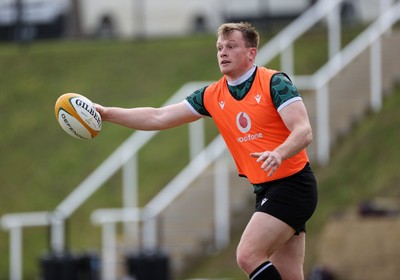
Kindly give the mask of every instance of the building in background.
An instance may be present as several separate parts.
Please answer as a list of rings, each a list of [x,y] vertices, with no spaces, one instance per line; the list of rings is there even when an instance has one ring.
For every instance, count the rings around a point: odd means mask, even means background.
[[[171,36],[179,36],[186,35],[196,32],[209,32],[213,33],[220,24],[227,21],[248,21],[267,29],[271,23],[293,20],[318,0],[193,0],[189,1],[181,0],[115,0],[111,1],[105,0],[80,0],[80,10],[82,34],[93,37],[114,37],[125,38]],[[378,15],[381,0],[345,0],[341,6],[340,10],[343,20],[347,22],[360,22],[371,21]]]
[[[291,20],[298,16],[318,0],[189,0],[94,0],[0,0],[0,39],[10,40],[15,39],[30,40],[40,38],[54,38],[68,36],[72,37],[133,39],[138,38],[168,36],[182,36],[191,34],[195,32],[209,32],[214,33],[216,29],[222,22],[231,21],[249,21],[264,28],[270,28],[276,21]],[[345,0],[341,7],[342,18],[349,22],[369,21],[375,18],[378,13],[381,0]]]
[[[189,1],[181,0],[170,0],[166,1],[156,0],[81,0],[80,3],[81,20],[83,33],[89,36],[110,37],[128,38],[137,37],[150,37],[187,35],[194,32],[207,32],[216,28],[223,20],[221,14],[223,7],[223,1],[219,0],[193,0]]]
[[[0,39],[5,40],[20,40],[27,41],[38,38],[54,38],[64,36],[66,31],[69,14],[70,4],[70,0],[0,0]]]

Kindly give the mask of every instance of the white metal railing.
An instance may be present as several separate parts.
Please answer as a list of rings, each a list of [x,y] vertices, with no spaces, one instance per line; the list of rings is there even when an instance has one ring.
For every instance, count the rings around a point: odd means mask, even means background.
[[[102,275],[103,279],[116,279],[116,249],[115,245],[116,235],[116,223],[143,222],[142,241],[142,248],[152,250],[157,248],[157,218],[166,208],[172,202],[199,176],[204,172],[204,170],[217,160],[215,167],[215,186],[215,215],[214,224],[216,240],[216,248],[224,248],[229,242],[229,227],[230,220],[227,214],[229,211],[229,204],[227,200],[229,196],[229,184],[227,163],[225,157],[221,157],[226,149],[222,137],[218,136],[200,153],[169,183],[165,186],[163,190],[144,207],[140,209],[138,208],[99,209],[94,211],[91,218],[93,223],[102,226],[103,236],[103,241],[102,254],[103,258]]]
[[[312,75],[294,77],[297,87],[301,89],[312,89],[316,91],[317,128],[316,126],[317,162],[322,165],[328,164],[330,157],[330,144],[329,119],[328,82],[360,54],[370,46],[370,65],[371,77],[379,77],[376,79],[370,79],[371,86],[370,101],[370,107],[375,111],[380,110],[382,103],[382,78],[381,55],[381,38],[400,18],[400,3],[390,6],[391,1],[382,1],[382,15],[359,35],[341,51],[332,56],[330,60]]]
[[[32,212],[30,213],[4,214],[1,218],[1,227],[6,230],[10,232],[10,244],[9,248],[10,260],[10,280],[17,280],[22,279],[22,246],[23,248],[22,239],[22,230],[24,227],[41,226],[47,226],[50,224],[48,212]]]
[[[317,98],[317,161],[322,164],[326,163],[329,159],[329,145],[328,94],[327,84],[330,79],[364,49],[371,45],[371,61],[375,66],[372,71],[378,71],[378,77],[380,70],[380,47],[379,38],[400,18],[400,2],[387,9],[391,4],[391,0],[382,1],[382,10],[386,11],[379,19],[367,29],[352,43],[340,53],[340,21],[338,17],[338,6],[343,0],[321,0],[260,49],[257,58],[257,65],[264,65],[273,59],[276,55],[281,54],[282,70],[292,75],[298,88],[315,89]],[[10,232],[10,280],[21,280],[22,258],[22,228],[33,226],[51,226],[51,246],[54,251],[60,251],[64,249],[64,221],[78,208],[113,175],[121,168],[123,172],[123,207],[138,213],[147,213],[143,215],[136,214],[128,217],[120,210],[95,212],[92,217],[94,222],[108,225],[104,227],[103,237],[104,245],[113,233],[112,223],[136,220],[147,220],[149,225],[144,227],[150,246],[155,244],[155,231],[150,218],[164,209],[160,207],[154,208],[154,201],[159,201],[162,205],[172,199],[176,194],[184,189],[189,182],[185,182],[174,179],[162,193],[141,210],[134,210],[137,206],[136,198],[131,196],[137,193],[137,162],[136,153],[158,133],[138,131],[133,134],[92,173],[65,199],[52,212],[43,212],[8,214],[1,216],[1,227]],[[313,75],[307,77],[295,76],[293,72],[293,43],[310,28],[326,16],[329,33],[329,47],[330,61]],[[190,123],[190,158],[195,159],[196,155],[202,157],[200,152],[204,147],[204,130],[202,122]],[[187,94],[211,82],[193,82],[185,84],[165,105],[182,100]],[[371,100],[373,108],[380,109],[381,88],[378,80],[372,87]],[[215,145],[216,153],[225,146],[217,139],[209,145]],[[100,219],[96,213],[100,213],[113,220]],[[208,161],[198,160],[199,167],[207,165]],[[182,185],[176,187],[177,182]],[[152,212],[148,209],[157,209]],[[170,193],[170,189],[176,189]]]
[[[10,268],[9,270],[10,280],[20,280],[22,276],[22,229],[26,227],[47,226],[51,226],[51,235],[50,237],[51,249],[56,252],[64,251],[65,234],[65,220],[105,183],[110,178],[121,168],[123,173],[123,199],[124,207],[129,208],[137,206],[137,187],[138,183],[137,168],[137,154],[140,149],[158,133],[158,131],[136,131],[81,183],[77,186],[73,192],[69,195],[52,211],[44,212],[16,213],[6,214],[1,217],[1,228],[10,232],[10,244],[9,248],[10,256]],[[191,159],[204,148],[204,133],[203,120],[189,124],[189,134],[190,150],[189,152]],[[189,82],[182,86],[164,105],[174,103],[185,98],[188,92],[192,92],[205,85],[211,83],[206,81],[201,82]]]
[[[72,193],[57,206],[54,212],[59,213],[60,222],[56,223],[52,223],[51,238],[51,243],[53,251],[62,251],[64,248],[64,238],[62,234],[63,221],[67,218],[121,168],[123,172],[123,207],[137,207],[137,187],[138,183],[137,162],[137,154],[143,146],[151,140],[160,131],[137,131],[130,137],[107,159],[75,189]],[[189,124],[190,157],[193,156],[204,148],[204,141],[202,120],[199,122]],[[205,82],[194,82],[188,83],[181,87],[164,105],[170,104],[180,101],[185,98],[188,92],[192,92],[197,89],[209,83]],[[133,198],[127,201],[127,197]]]
[[[316,4],[306,11],[258,50],[256,61],[256,65],[265,65],[278,55],[281,54],[281,70],[286,73],[292,76],[294,74],[293,43],[317,23],[327,17],[329,18],[327,22],[329,35],[328,40],[329,53],[332,55],[336,53],[340,50],[340,42],[341,24],[339,10],[339,4],[345,0],[323,0],[316,3]]]

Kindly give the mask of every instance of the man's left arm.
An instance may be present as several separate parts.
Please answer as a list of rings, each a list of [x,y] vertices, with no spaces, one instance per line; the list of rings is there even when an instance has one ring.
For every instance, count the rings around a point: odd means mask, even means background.
[[[284,142],[272,151],[266,151],[262,153],[252,153],[251,156],[257,158],[257,162],[260,162],[264,161],[261,167],[265,173],[269,171],[268,176],[271,176],[281,164],[283,160],[287,159],[295,155],[307,147],[312,141],[312,131],[305,106],[303,102],[300,100],[292,103],[281,109],[279,113],[284,123],[290,132],[290,134]]]
[[[303,102],[301,101],[296,101],[287,106],[280,111],[280,115],[285,125],[289,129],[290,133],[287,139],[279,146],[273,151],[279,153],[283,160],[287,159],[295,155],[307,147],[312,141],[312,129],[308,118],[307,111]]]
[[[289,78],[288,76],[282,73],[278,73],[271,78],[271,95],[273,102],[283,121],[290,133],[287,139],[273,151],[268,151],[251,153],[252,157],[257,158],[257,162],[263,162],[261,167],[265,172],[269,171],[268,175],[271,176],[280,165],[282,161],[296,155],[310,144],[312,140],[312,131],[305,106],[296,87]]]

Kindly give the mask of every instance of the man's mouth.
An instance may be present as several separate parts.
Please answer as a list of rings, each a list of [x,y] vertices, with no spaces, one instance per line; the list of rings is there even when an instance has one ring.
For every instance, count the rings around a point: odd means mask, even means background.
[[[219,64],[224,65],[231,63],[229,62],[231,61],[226,60],[222,60],[224,61],[220,61],[222,62]]]

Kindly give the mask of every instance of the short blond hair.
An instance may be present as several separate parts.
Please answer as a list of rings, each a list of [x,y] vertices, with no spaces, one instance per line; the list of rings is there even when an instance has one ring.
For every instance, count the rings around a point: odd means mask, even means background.
[[[218,29],[217,33],[217,37],[225,38],[231,34],[232,32],[236,30],[242,33],[243,37],[245,41],[246,47],[253,47],[258,49],[259,43],[260,37],[259,39],[259,34],[256,30],[250,23],[246,22],[241,22],[239,23],[225,23],[221,25]]]

